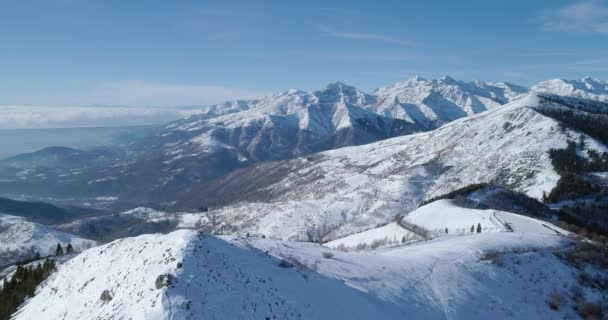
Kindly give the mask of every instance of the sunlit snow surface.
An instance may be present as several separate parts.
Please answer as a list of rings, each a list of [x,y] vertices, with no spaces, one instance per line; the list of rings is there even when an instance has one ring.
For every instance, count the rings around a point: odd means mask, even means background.
[[[301,158],[268,165],[263,169],[273,173],[272,165],[288,173],[257,192],[271,199],[238,203],[213,211],[223,222],[245,232],[258,233],[282,239],[307,239],[307,232],[311,229],[326,228],[328,241],[368,229],[372,226],[389,222],[396,216],[413,210],[424,200],[476,183],[493,182],[539,199],[556,185],[559,176],[553,169],[548,153],[549,148],[564,148],[568,139],[577,138],[579,133],[561,130],[558,122],[531,109],[539,105],[539,96],[532,94],[503,107],[450,123],[433,131],[394,138],[370,144],[327,151],[310,158]],[[585,136],[589,144],[604,148],[592,138]],[[234,183],[239,183],[239,177],[235,174]]]
[[[498,220],[512,225],[514,232],[501,231],[447,235],[427,241],[381,249],[352,252],[341,252],[313,243],[234,237],[215,238],[184,230],[165,235],[148,235],[124,239],[88,250],[60,267],[25,306],[16,314],[16,319],[255,319],[267,317],[281,319],[399,319],[404,317],[418,319],[552,319],[564,317],[569,311],[551,311],[544,302],[551,290],[563,290],[576,282],[577,272],[557,259],[549,250],[569,245],[564,231],[546,222],[505,212],[493,212]],[[438,224],[456,230],[460,224],[458,216],[468,219],[485,215],[473,209],[462,209],[453,214],[453,219],[440,220],[428,208],[422,207],[416,218],[420,224]],[[506,255],[503,266],[480,260],[480,254],[491,250],[518,252]],[[163,274],[173,274],[172,286],[156,286],[156,279]],[[99,297],[106,289],[114,298],[104,302]],[[450,210],[451,206],[444,202],[434,209]]]

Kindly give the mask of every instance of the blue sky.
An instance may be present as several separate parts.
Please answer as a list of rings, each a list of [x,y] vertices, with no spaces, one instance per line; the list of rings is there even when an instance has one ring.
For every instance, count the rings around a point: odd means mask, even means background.
[[[234,98],[248,98],[292,88],[315,90],[332,81],[340,80],[367,91],[417,74],[430,79],[447,74],[462,80],[506,81],[526,85],[550,78],[608,77],[608,0],[565,1],[558,0],[466,1],[214,1],[130,1],[120,0],[98,1],[58,0],[54,1],[0,0],[0,105],[74,105],[167,106],[208,103]]]

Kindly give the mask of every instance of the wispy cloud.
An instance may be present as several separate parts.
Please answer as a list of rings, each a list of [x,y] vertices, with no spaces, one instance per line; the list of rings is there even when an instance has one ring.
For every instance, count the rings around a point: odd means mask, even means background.
[[[164,123],[172,120],[181,118],[199,111],[195,109],[169,108],[102,107],[65,107],[43,106],[0,106],[0,129],[57,128],[89,127],[141,125]]]
[[[134,80],[126,80],[122,81],[112,81],[100,83],[94,88],[92,97],[83,99],[83,103],[92,104],[131,106],[175,106],[212,104],[227,100],[256,98],[265,94],[260,92],[230,87],[210,85],[193,85],[160,83]]]
[[[549,9],[545,10],[540,14],[541,26],[544,31],[565,31],[591,33],[608,35],[608,7],[598,0],[587,0],[583,1],[579,1],[573,4],[557,8]]]
[[[368,41],[375,41],[410,46],[415,46],[415,43],[395,36],[382,34],[361,32],[355,32],[339,30],[324,25],[320,25],[319,30],[324,34],[332,37],[348,39]]]
[[[198,112],[200,106],[217,103],[225,100],[256,98],[265,95],[261,92],[221,86],[171,84],[133,80],[103,82],[87,89],[63,95],[40,97],[34,97],[38,100],[19,99],[13,103],[5,103],[0,108],[0,129],[31,128],[52,128],[137,125],[161,123],[180,118]]]

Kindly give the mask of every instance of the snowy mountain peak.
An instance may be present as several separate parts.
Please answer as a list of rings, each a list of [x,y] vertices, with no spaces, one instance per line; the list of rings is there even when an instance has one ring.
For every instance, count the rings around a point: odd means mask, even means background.
[[[433,128],[439,125],[467,116],[498,107],[522,97],[528,92],[526,88],[501,84],[491,84],[480,81],[468,82],[459,81],[447,75],[439,79],[428,81],[418,77],[398,82],[392,85],[377,89],[374,93],[378,98],[379,103],[373,107],[376,111],[386,116],[402,119],[429,128]]]
[[[277,94],[272,96],[273,97],[296,96],[297,95],[304,95],[309,94],[304,91],[298,89],[292,88],[289,89],[281,92]]]
[[[584,77],[583,79],[577,80],[553,79],[541,82],[538,84],[532,87],[532,90],[539,92],[571,97],[579,98],[604,102],[608,102],[608,81],[605,81],[589,77]]]
[[[451,84],[459,83],[461,81],[456,80],[448,75],[443,75],[439,80],[444,83]]]
[[[405,81],[416,82],[428,82],[428,80],[427,79],[423,77],[418,75],[413,75],[415,76],[411,77]]]
[[[336,93],[352,95],[352,94],[356,94],[358,91],[355,87],[351,86],[339,81],[335,81],[337,82],[332,82],[328,84],[327,84],[325,88],[319,91],[316,92],[318,93]]]

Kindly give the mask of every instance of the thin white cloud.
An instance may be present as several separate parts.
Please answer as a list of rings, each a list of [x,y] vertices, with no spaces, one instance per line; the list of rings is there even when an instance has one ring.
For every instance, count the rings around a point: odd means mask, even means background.
[[[318,28],[324,34],[332,37],[348,39],[370,41],[374,41],[397,44],[402,45],[412,46],[416,45],[412,42],[395,36],[381,34],[371,33],[353,32],[338,30],[327,26],[322,25]]]
[[[172,108],[152,108],[130,107],[66,107],[44,106],[0,106],[0,129],[59,128],[124,126],[158,124],[185,117],[200,111],[198,109]]]
[[[259,97],[265,94],[260,92],[235,88],[220,86],[190,85],[172,84],[149,82],[133,80],[126,80],[124,81],[113,81],[101,83],[94,88],[92,96],[86,97],[82,97],[82,104],[120,105],[123,106],[169,106],[200,105],[213,104],[228,100],[239,99],[249,99]]]
[[[39,128],[56,128],[140,125],[163,123],[199,112],[201,106],[213,104],[228,100],[257,98],[265,94],[260,92],[220,86],[182,85],[130,80],[104,82],[87,89],[60,96],[39,96],[29,97],[0,105],[0,129]]]
[[[573,4],[557,8],[549,9],[542,12],[540,16],[542,29],[545,31],[557,32],[555,31],[565,31],[591,33],[608,35],[608,7],[598,0],[588,0],[584,1],[579,1]]]

